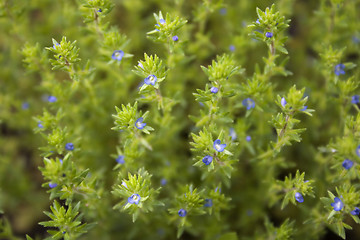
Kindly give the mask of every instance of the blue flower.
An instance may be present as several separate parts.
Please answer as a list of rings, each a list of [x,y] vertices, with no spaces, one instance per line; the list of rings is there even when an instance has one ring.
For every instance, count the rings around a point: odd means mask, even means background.
[[[204,206],[207,207],[212,207],[213,206],[213,202],[212,199],[205,199],[205,201]]]
[[[61,159],[59,159],[59,161],[62,165],[63,164],[63,160]]]
[[[335,209],[333,210],[338,211],[342,210],[343,206],[344,208],[344,203],[342,202],[340,198],[336,197],[335,196],[334,201],[335,202],[331,203],[331,206]]]
[[[119,155],[117,159],[116,157],[116,162],[120,164],[124,164],[125,162],[124,158],[126,158],[122,155]]]
[[[50,182],[49,185],[50,188],[54,188],[58,185],[55,183],[54,183]]]
[[[115,50],[112,55],[112,59],[114,60],[121,61],[124,55],[124,52],[121,50]]]
[[[356,152],[357,156],[359,156],[360,158],[360,145],[358,145],[357,149],[356,147]]]
[[[160,20],[159,18],[159,23],[161,24],[165,24],[166,21],[165,20],[161,18]]]
[[[220,15],[226,15],[227,11],[227,9],[225,8],[221,8],[219,11]]]
[[[254,100],[250,98],[247,98],[242,101],[243,106],[245,106],[247,110],[249,110],[255,107],[255,102]]]
[[[229,135],[233,141],[237,139],[237,135],[234,129],[235,128],[230,128],[229,131],[230,132]]]
[[[229,48],[230,51],[233,52],[234,52],[236,48],[235,47],[234,45],[230,45]]]
[[[57,46],[61,46],[59,45],[61,44],[57,43],[53,45],[53,47],[55,50]]]
[[[205,165],[209,165],[212,161],[213,159],[214,158],[208,155],[206,155],[202,160]]]
[[[125,187],[126,189],[127,187],[127,186],[126,182],[122,181],[122,184],[121,185]]]
[[[345,70],[345,65],[343,64],[337,64],[334,69],[334,73],[338,76],[340,75],[344,75],[345,73],[344,68]]]
[[[187,211],[185,209],[181,209],[178,211],[178,215],[181,217],[185,217],[187,215]]]
[[[269,38],[273,37],[273,33],[271,32],[266,32],[265,35],[268,39]]]
[[[260,24],[260,22],[258,18],[256,21],[257,24]]]
[[[137,119],[135,123],[135,127],[141,130],[142,129],[146,126],[146,123],[143,123],[143,120],[145,120],[141,117]]]
[[[345,159],[342,164],[343,167],[347,170],[349,170],[353,165],[354,164],[353,161],[349,160],[350,159]]]
[[[216,187],[214,191],[216,193],[218,190],[220,194],[221,192],[221,188],[217,187]]]
[[[160,182],[162,186],[163,186],[167,184],[167,180],[164,178],[162,178]]]
[[[249,136],[246,136],[246,141],[249,141],[247,142],[251,141],[251,136],[247,135]]]
[[[48,100],[47,98],[48,102],[52,103],[57,101],[57,98],[54,96],[48,96]]]
[[[357,207],[356,206],[354,210],[350,212],[352,216],[353,215],[359,215],[360,213],[360,209]]]
[[[213,86],[213,88],[212,86],[210,90],[211,92],[212,93],[217,93],[218,92],[218,88]]]
[[[102,9],[100,8],[96,11],[100,13],[102,12]]]
[[[143,70],[143,64],[140,62],[138,62],[138,67],[142,68]]]
[[[28,102],[24,102],[22,105],[22,109],[24,110],[28,109],[30,105],[29,104]]]
[[[214,149],[219,152],[223,152],[226,146],[226,144],[221,144],[221,140],[219,139],[218,139],[214,141],[213,146]]]
[[[179,39],[177,35],[176,35],[172,37],[173,42],[174,41],[178,41],[178,39]]]
[[[73,143],[66,143],[65,148],[66,150],[70,151],[74,150],[74,146]]]
[[[129,197],[128,198],[128,203],[133,204],[139,204],[139,203],[141,199],[140,195],[138,194],[133,194]]]
[[[351,97],[351,103],[356,104],[358,104],[360,101],[360,96],[359,95],[355,95]]]
[[[296,201],[300,203],[304,202],[304,199],[302,194],[298,192],[297,193],[296,191],[295,196]]]
[[[160,27],[160,25],[159,24],[155,24],[155,26]],[[161,31],[160,30],[156,28],[155,30],[157,31]]]
[[[157,77],[154,75],[150,75],[144,79],[145,84],[149,85],[153,85],[154,86],[157,80]]]
[[[285,106],[287,103],[286,99],[283,97],[282,98],[280,102],[283,107],[285,107]]]
[[[42,121],[38,121],[38,125],[36,125],[40,128],[43,128]]]
[[[299,110],[301,111],[305,111],[308,107],[309,106],[305,106],[301,109]]]

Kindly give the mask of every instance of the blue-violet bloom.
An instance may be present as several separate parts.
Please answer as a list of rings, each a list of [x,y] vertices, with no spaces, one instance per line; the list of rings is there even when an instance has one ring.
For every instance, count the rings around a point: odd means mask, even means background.
[[[154,86],[157,80],[157,77],[154,75],[150,75],[144,79],[145,84],[149,85],[153,85]]]
[[[353,165],[354,164],[353,161],[349,160],[350,159],[345,159],[342,164],[343,167],[347,170],[349,170]]]
[[[48,100],[47,98],[48,102],[52,103],[57,101],[57,98],[54,96],[48,96]]]
[[[335,209],[333,210],[338,211],[342,210],[343,206],[344,208],[344,203],[342,202],[340,198],[336,197],[335,196],[334,201],[335,202],[331,203],[331,206]]]
[[[245,106],[247,110],[249,110],[255,107],[255,102],[254,100],[250,98],[247,98],[242,101],[243,106]]]
[[[59,45],[61,44],[57,43],[53,45],[53,47],[55,50],[57,46],[61,46]]]
[[[50,188],[54,188],[58,185],[55,183],[51,183],[50,181],[49,186]]]
[[[141,117],[137,119],[135,123],[135,127],[141,130],[142,129],[146,126],[146,123],[143,123],[143,120],[145,120]]]
[[[297,193],[296,191],[295,196],[296,201],[300,203],[304,202],[304,199],[302,194],[298,192]]]
[[[96,11],[100,13],[102,12],[102,9],[100,8]]]
[[[256,21],[257,24],[260,24],[260,22],[258,18]]]
[[[230,128],[229,131],[230,132],[229,135],[233,141],[237,139],[237,135],[234,129],[235,128]]]
[[[221,8],[219,11],[220,15],[226,15],[227,11],[227,9],[225,8]]]
[[[160,182],[162,186],[163,186],[167,184],[167,180],[164,178],[162,178]]]
[[[202,159],[202,160],[205,165],[209,165],[212,161],[213,159],[214,158],[208,155],[206,156]]]
[[[24,110],[28,109],[30,105],[29,104],[28,102],[24,102],[22,105],[22,109]]]
[[[308,107],[309,106],[305,106],[301,109],[299,110],[301,111],[305,111]]]
[[[251,141],[251,136],[247,135],[249,136],[246,136],[246,141],[249,141],[247,142]]]
[[[65,148],[66,150],[70,151],[74,150],[74,146],[73,143],[66,143]]]
[[[178,215],[181,217],[185,217],[187,215],[187,211],[185,209],[181,209],[178,211]]]
[[[283,107],[285,107],[285,106],[287,103],[286,99],[283,97],[282,98],[280,102]]]
[[[213,206],[213,202],[212,199],[205,199],[205,201],[204,206],[207,207],[212,207]]]
[[[234,45],[230,45],[229,48],[230,51],[233,52],[234,52],[236,48],[235,47]]]
[[[36,125],[40,128],[43,128],[42,122],[40,121],[38,121],[38,125]]]
[[[178,39],[179,39],[177,35],[176,35],[172,37],[173,42],[174,41],[178,41]]]
[[[271,32],[266,32],[265,35],[268,39],[269,38],[273,37],[273,33]]]
[[[218,139],[214,141],[213,146],[215,150],[219,152],[223,152],[226,146],[226,144],[221,144],[221,140],[219,139]]]
[[[141,198],[139,194],[132,194],[128,199],[128,203],[133,204],[139,204]]]
[[[350,215],[355,215],[355,216],[360,214],[360,209],[357,207],[356,206],[354,210],[350,212],[352,214]]]
[[[159,19],[159,23],[161,24],[165,24],[165,20],[163,19]]]
[[[334,69],[334,73],[338,76],[340,75],[344,75],[345,73],[344,68],[345,70],[345,65],[343,64],[337,64]]]
[[[125,162],[124,158],[126,158],[122,155],[119,155],[117,159],[116,157],[116,162],[120,164],[124,164]]]
[[[124,52],[121,50],[115,50],[112,55],[113,56],[111,56],[113,60],[121,61],[124,55]]]
[[[217,93],[218,92],[218,88],[216,87],[211,87],[210,91],[212,92],[210,93]]]
[[[359,95],[355,95],[351,97],[351,103],[354,104],[358,104],[360,101],[360,96]]]

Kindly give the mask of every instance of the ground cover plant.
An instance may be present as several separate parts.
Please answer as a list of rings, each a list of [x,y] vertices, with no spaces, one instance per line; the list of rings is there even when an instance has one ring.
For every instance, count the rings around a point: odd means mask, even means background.
[[[326,0],[312,1],[290,0],[146,0],[31,0],[0,0],[0,235],[0,239],[210,239],[218,240],[260,239],[360,239],[360,184],[360,109],[359,72],[360,28],[360,0]]]

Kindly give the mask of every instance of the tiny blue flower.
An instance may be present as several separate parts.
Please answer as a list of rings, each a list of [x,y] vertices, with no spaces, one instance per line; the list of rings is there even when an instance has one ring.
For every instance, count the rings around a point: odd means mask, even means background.
[[[43,128],[42,121],[38,121],[38,125],[36,125],[40,128]]]
[[[63,160],[61,159],[59,159],[59,161],[62,165],[63,164]]]
[[[220,15],[226,15],[227,11],[227,9],[225,8],[221,8],[219,11]]]
[[[124,55],[124,52],[121,50],[115,50],[112,55],[113,56],[111,56],[113,60],[121,61]]]
[[[160,25],[159,24],[155,24],[155,26],[160,27]],[[161,31],[159,29],[155,28],[156,31]]]
[[[50,182],[49,185],[50,188],[54,188],[58,185],[55,183],[54,183]]]
[[[221,144],[221,140],[219,139],[218,139],[214,141],[213,146],[214,149],[219,152],[223,152],[226,146],[226,144]]]
[[[57,101],[57,98],[54,96],[48,96],[48,100],[47,98],[48,102],[52,103]]]
[[[249,110],[255,107],[255,102],[254,100],[250,98],[247,98],[242,101],[243,106],[245,106],[247,110]]]
[[[141,198],[139,194],[132,194],[128,199],[128,203],[133,204],[137,204],[135,205],[139,204]]]
[[[167,180],[164,178],[162,178],[160,182],[162,186],[163,186],[167,184]]]
[[[127,186],[126,182],[122,181],[122,184],[121,185],[125,187],[126,189],[127,187]]]
[[[96,11],[100,13],[102,12],[102,9],[100,8]]]
[[[234,129],[235,128],[230,128],[229,131],[230,132],[229,135],[233,141],[237,139],[237,135]]]
[[[153,85],[154,86],[157,80],[157,77],[154,75],[150,75],[144,79],[145,84],[149,85]]]
[[[55,50],[57,46],[61,46],[59,45],[61,44],[57,43],[53,45],[53,47]]]
[[[177,35],[176,35],[172,37],[173,42],[174,41],[178,41],[178,39],[179,39]]]
[[[305,111],[308,107],[309,106],[305,106],[301,109],[299,110],[301,111]]]
[[[146,126],[146,123],[143,123],[143,120],[145,120],[141,117],[137,119],[135,123],[135,127],[141,130],[142,129]]]
[[[178,215],[181,217],[185,217],[187,215],[187,211],[185,209],[181,209],[178,211]]]
[[[266,32],[265,35],[268,39],[269,38],[273,37],[273,33],[271,32]]]
[[[358,104],[360,101],[360,96],[359,95],[355,95],[351,97],[351,103],[354,104]]]
[[[205,199],[205,201],[204,206],[207,207],[212,207],[213,206],[213,202],[212,199]]]
[[[247,135],[249,136],[246,136],[246,140],[247,142],[251,141],[251,136]]]
[[[345,70],[345,65],[343,64],[337,64],[334,69],[334,73],[338,76],[340,75],[344,75],[345,73],[344,68]]]
[[[212,92],[210,93],[217,93],[218,92],[218,88],[216,87],[211,87],[210,91]]]
[[[138,64],[138,68],[139,67],[143,69],[143,65],[140,61]]]
[[[74,150],[74,146],[73,143],[66,143],[65,148],[66,150],[70,151]]]
[[[126,158],[122,155],[119,155],[117,159],[116,157],[116,162],[120,164],[124,164],[125,162],[124,158]]]
[[[215,194],[218,190],[220,194],[221,192],[221,188],[216,187],[214,191],[215,191]]]
[[[208,155],[206,155],[202,160],[205,165],[209,165],[212,161],[213,159],[214,158]]]
[[[283,97],[282,96],[281,102],[280,102],[283,107],[285,107],[285,106],[287,103],[286,99]]]
[[[343,167],[347,170],[349,170],[353,165],[354,164],[353,161],[349,160],[350,159],[345,159],[342,164]]]
[[[260,22],[258,18],[256,21],[257,24],[260,24]]]
[[[30,105],[29,104],[28,102],[24,102],[22,105],[22,109],[24,110],[28,109]]]
[[[342,202],[340,198],[336,197],[335,196],[334,201],[335,202],[331,203],[331,206],[335,209],[333,210],[338,211],[342,210],[343,206],[344,208],[344,203]]]
[[[300,203],[304,202],[304,199],[302,194],[298,192],[297,193],[296,191],[295,196],[296,201]]]
[[[165,24],[165,20],[161,18],[160,20],[159,18],[159,23],[161,24]]]
[[[356,152],[357,156],[359,156],[360,158],[360,145],[358,145],[357,149],[356,147]]]
[[[230,45],[229,48],[230,51],[233,52],[234,52],[236,48],[235,47],[234,45]]]
[[[352,214],[350,215],[355,215],[355,216],[360,214],[360,209],[357,207],[356,206],[354,210],[350,212]]]

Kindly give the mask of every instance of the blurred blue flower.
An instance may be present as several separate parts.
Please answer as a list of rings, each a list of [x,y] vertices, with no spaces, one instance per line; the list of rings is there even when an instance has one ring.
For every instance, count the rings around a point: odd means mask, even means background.
[[[352,214],[350,215],[355,215],[355,216],[360,214],[360,209],[357,207],[356,206],[354,210],[350,212]]]
[[[212,207],[213,206],[213,202],[212,199],[205,199],[205,201],[204,206],[207,207]]]
[[[144,79],[145,84],[149,85],[153,85],[154,86],[157,80],[157,77],[154,75],[150,75]]]
[[[219,152],[223,152],[226,146],[226,144],[221,144],[221,140],[219,139],[218,139],[214,141],[213,146],[214,149]]]
[[[235,128],[230,128],[229,131],[229,135],[233,141],[237,139],[237,135],[234,129]]]
[[[57,46],[61,46],[59,45],[61,44],[57,43],[53,45],[53,47],[55,50]]]
[[[28,109],[30,105],[29,104],[28,102],[23,102],[22,105],[22,109],[24,110]]]
[[[245,106],[247,110],[249,110],[255,107],[255,102],[254,100],[250,98],[247,98],[242,101],[243,106]]]
[[[172,37],[173,42],[174,41],[178,41],[178,39],[179,39],[177,35],[176,35]]]
[[[219,11],[220,15],[226,15],[227,11],[227,9],[225,8],[221,8]]]
[[[229,48],[230,51],[233,52],[234,52],[236,48],[235,47],[234,45],[230,45]]]
[[[331,203],[331,205],[334,209],[334,211],[338,211],[342,210],[343,206],[344,208],[344,203],[342,202],[340,198],[336,197],[335,196],[334,201],[335,202]]]
[[[65,148],[66,150],[70,151],[74,150],[74,146],[73,143],[66,143]]]
[[[47,98],[48,102],[52,103],[57,101],[57,98],[54,96],[48,96],[48,100]]]
[[[265,35],[268,39],[269,38],[273,37],[273,33],[271,32],[266,32]]]
[[[343,167],[347,170],[349,170],[353,165],[354,164],[353,161],[349,160],[350,159],[345,159],[342,164]]]
[[[217,93],[218,92],[218,88],[216,87],[211,87],[210,91],[212,92],[210,93]]]
[[[208,155],[206,155],[202,160],[205,165],[209,165],[212,161],[213,159],[214,158]]]
[[[337,64],[334,69],[334,73],[338,76],[340,75],[344,75],[345,73],[344,68],[345,70],[345,65],[343,64]]]
[[[96,11],[100,13],[102,12],[102,9],[100,8]]]
[[[246,141],[249,141],[247,142],[251,141],[251,136],[247,135],[249,136],[246,136]]]
[[[165,20],[161,18],[160,20],[159,18],[159,23],[161,24],[165,24],[166,21]]]
[[[351,103],[356,104],[358,104],[360,101],[360,96],[359,95],[355,95],[351,97]]]
[[[40,128],[43,128],[42,121],[38,121],[38,125],[36,125]]]
[[[164,178],[162,178],[160,182],[162,186],[163,186],[167,184],[167,180]]]
[[[135,123],[135,127],[141,130],[142,129],[146,126],[146,123],[143,123],[143,120],[145,120],[141,117],[137,119]]]
[[[308,107],[309,106],[305,106],[301,109],[299,110],[301,111],[305,111]]]
[[[258,18],[256,21],[257,24],[260,24],[260,22]]]
[[[187,211],[185,209],[181,209],[178,211],[178,215],[181,217],[185,217],[187,215]]]
[[[295,196],[296,201],[300,203],[304,202],[304,199],[302,194],[298,192],[297,193],[296,191]]]
[[[282,98],[280,102],[283,107],[285,107],[285,106],[287,103],[286,99],[283,97]]]
[[[141,198],[139,194],[133,194],[129,197],[128,198],[128,203],[133,204],[139,204]]]
[[[111,56],[113,60],[121,61],[124,55],[124,52],[121,50],[115,50],[112,55],[113,56]]]
[[[117,159],[116,157],[116,162],[120,164],[124,164],[125,162],[124,158],[126,158],[122,155],[119,155]]]
[[[50,188],[54,188],[58,185],[55,183],[54,183],[50,182],[49,185]]]

